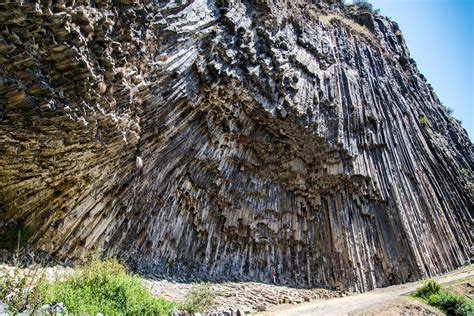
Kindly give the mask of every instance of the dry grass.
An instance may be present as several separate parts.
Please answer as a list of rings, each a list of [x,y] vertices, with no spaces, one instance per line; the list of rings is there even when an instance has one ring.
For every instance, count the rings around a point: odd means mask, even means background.
[[[6,266],[0,266],[0,300],[9,305],[9,313],[14,314],[25,310],[28,308],[36,309],[41,304],[41,293],[43,286],[45,277],[44,270],[40,265],[35,263],[33,255],[33,263],[30,269],[24,270],[20,270],[20,251],[23,237],[22,234],[22,230],[19,230],[17,237],[17,246],[13,258],[14,271],[10,271]]]
[[[327,27],[333,27],[338,24],[347,30],[349,33],[360,36],[360,38],[364,39],[375,48],[378,49],[379,53],[388,60],[394,61],[393,57],[392,57],[390,52],[381,44],[380,39],[365,26],[360,24],[349,18],[340,14],[331,12],[322,12],[312,8],[307,13],[311,19],[316,20],[320,22]]]
[[[316,15],[320,22],[329,27],[334,21],[338,21],[344,26],[351,31],[362,35],[369,40],[374,41],[377,39],[365,26],[359,24],[352,20],[341,15],[334,14],[332,13],[328,13],[330,14]]]

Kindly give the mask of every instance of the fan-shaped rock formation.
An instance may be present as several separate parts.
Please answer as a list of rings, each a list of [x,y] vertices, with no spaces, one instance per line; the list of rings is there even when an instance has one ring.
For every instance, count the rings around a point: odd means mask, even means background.
[[[473,169],[473,149],[465,131],[450,117],[412,60],[396,22],[366,12],[345,10],[341,4],[328,5],[317,1],[252,0],[96,1],[25,1],[0,5],[0,213],[4,233],[13,225],[22,225],[29,231],[29,245],[63,259],[80,259],[97,246],[144,272],[212,279],[232,278],[269,281],[271,268],[276,266],[284,280],[292,284],[319,285],[358,290],[402,282],[453,269],[469,261],[473,202],[468,179]]]

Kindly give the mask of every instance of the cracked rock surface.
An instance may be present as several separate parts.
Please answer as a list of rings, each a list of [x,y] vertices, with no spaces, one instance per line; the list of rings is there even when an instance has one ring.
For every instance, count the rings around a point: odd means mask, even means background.
[[[15,225],[27,228],[30,247],[63,260],[81,260],[93,249],[102,248],[107,254],[119,257],[136,270],[160,276],[178,275],[190,279],[271,281],[271,267],[276,267],[285,283],[296,285],[321,286],[360,291],[416,279],[450,270],[469,262],[472,239],[470,232],[474,205],[468,182],[473,172],[473,148],[464,129],[449,115],[412,60],[397,24],[384,17],[356,11],[345,11],[340,3],[330,6],[318,1],[238,0],[109,1],[38,1],[0,3],[0,234]]]

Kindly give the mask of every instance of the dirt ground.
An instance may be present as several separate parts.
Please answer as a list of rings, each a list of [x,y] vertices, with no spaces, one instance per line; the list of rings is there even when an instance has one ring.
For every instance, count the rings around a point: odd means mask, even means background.
[[[461,282],[459,282],[452,285],[447,285],[447,289],[464,295],[474,300],[474,278]]]
[[[283,305],[275,306],[267,311],[260,314],[268,316],[271,315],[299,316],[308,315],[377,315],[442,315],[434,309],[416,301],[403,296],[413,291],[417,288],[421,286],[423,281],[416,282],[393,286],[375,290],[364,293],[351,295],[350,296],[299,304],[300,305]],[[460,285],[464,288],[464,283],[474,283],[474,264],[462,269],[451,272],[442,276],[432,278],[442,284],[454,283],[454,286]],[[465,282],[457,283],[455,281],[465,280]]]
[[[444,314],[438,310],[432,307],[410,298],[406,297],[402,297],[397,299],[375,305],[364,310],[356,311],[349,314],[349,315],[354,316],[381,316],[379,315],[387,316],[410,315],[431,315],[435,316]]]

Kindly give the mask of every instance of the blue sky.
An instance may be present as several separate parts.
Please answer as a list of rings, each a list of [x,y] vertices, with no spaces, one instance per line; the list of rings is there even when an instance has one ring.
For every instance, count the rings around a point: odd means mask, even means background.
[[[453,109],[453,116],[463,121],[462,125],[467,131],[471,140],[474,141],[474,83],[473,79],[474,65],[474,0],[369,0],[373,5],[374,9],[379,8],[380,14],[390,17],[398,23],[406,41],[412,57],[416,62],[419,69],[425,76],[444,105]],[[346,3],[351,3],[351,0],[346,0]]]

